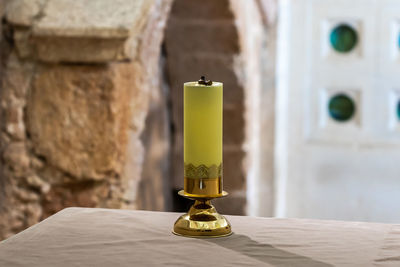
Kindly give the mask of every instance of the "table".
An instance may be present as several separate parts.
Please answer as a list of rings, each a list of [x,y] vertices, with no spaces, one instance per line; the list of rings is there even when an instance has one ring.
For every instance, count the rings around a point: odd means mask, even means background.
[[[0,243],[0,266],[113,266],[286,266],[400,266],[400,225],[354,222],[328,221],[305,219],[292,219],[262,218],[242,216],[227,216],[232,225],[234,233],[231,237],[208,239],[199,239],[180,237],[171,233],[173,223],[179,217],[177,213],[85,208],[67,208],[20,233]]]

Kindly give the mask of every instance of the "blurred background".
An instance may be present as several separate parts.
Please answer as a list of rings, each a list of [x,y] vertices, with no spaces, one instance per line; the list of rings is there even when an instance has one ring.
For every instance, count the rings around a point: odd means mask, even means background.
[[[231,194],[225,199],[214,201],[218,209],[223,214],[310,218],[400,223],[400,0],[113,0],[0,0],[0,13],[2,18],[0,42],[0,241],[69,206],[185,212],[189,202],[176,194],[183,186],[183,82],[199,80],[201,75],[224,84],[224,189]]]

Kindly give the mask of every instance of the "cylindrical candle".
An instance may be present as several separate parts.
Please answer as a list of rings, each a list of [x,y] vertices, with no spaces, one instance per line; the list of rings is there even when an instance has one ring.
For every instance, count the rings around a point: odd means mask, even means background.
[[[184,192],[189,195],[200,197],[220,196],[222,193],[222,163],[223,107],[223,83],[207,81],[203,78],[196,82],[188,82],[184,84]]]

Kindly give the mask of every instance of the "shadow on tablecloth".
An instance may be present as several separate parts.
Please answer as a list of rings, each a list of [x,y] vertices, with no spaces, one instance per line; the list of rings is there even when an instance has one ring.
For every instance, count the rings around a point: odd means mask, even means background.
[[[268,244],[260,243],[252,239],[247,236],[238,234],[232,234],[234,235],[225,238],[205,239],[204,240],[234,251],[255,259],[262,262],[277,266],[285,266],[308,267],[329,267],[334,265],[326,263],[304,256],[300,255],[280,249]]]

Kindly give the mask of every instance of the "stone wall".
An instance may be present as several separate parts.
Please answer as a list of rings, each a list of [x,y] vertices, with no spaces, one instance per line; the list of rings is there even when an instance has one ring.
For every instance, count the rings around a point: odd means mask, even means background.
[[[143,131],[152,89],[159,87],[159,51],[165,22],[171,2],[158,0],[129,1],[125,0],[110,1],[104,0],[91,1],[77,0],[12,0],[7,6],[3,31],[7,38],[2,40],[2,45],[9,47],[9,53],[3,53],[2,62],[4,66],[1,75],[0,106],[1,125],[0,138],[0,240],[29,226],[65,207],[78,206],[120,208],[137,208],[137,184],[140,179],[144,155],[143,145],[140,136]]]

